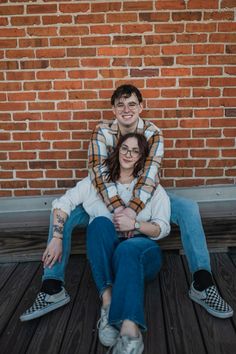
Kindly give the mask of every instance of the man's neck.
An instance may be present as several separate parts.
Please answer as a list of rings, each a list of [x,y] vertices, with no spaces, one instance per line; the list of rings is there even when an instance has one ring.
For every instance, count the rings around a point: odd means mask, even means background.
[[[126,135],[126,134],[135,132],[137,128],[138,122],[138,120],[135,124],[135,125],[124,127],[125,126],[120,126],[118,122],[118,124],[119,130],[122,136]]]

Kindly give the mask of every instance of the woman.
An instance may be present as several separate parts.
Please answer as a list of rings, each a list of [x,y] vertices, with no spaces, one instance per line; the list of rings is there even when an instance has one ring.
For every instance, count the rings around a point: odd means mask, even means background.
[[[89,225],[87,231],[87,252],[93,274],[102,302],[101,317],[99,323],[99,340],[106,346],[113,346],[113,353],[142,353],[144,348],[141,334],[141,330],[146,330],[143,305],[144,299],[144,281],[153,279],[160,269],[161,261],[161,253],[159,247],[152,239],[159,239],[167,235],[170,230],[169,226],[170,208],[168,197],[160,185],[151,200],[135,220],[122,213],[122,208],[113,217],[113,221],[106,217],[96,217]],[[105,162],[108,172],[106,173],[108,181],[116,184],[118,193],[125,205],[129,202],[136,179],[142,171],[148,152],[148,144],[142,135],[132,133],[121,137],[114,151]],[[133,229],[133,235],[129,231]]]
[[[169,200],[163,188],[159,186],[151,199],[135,220],[122,213],[122,206],[112,215],[98,195],[88,176],[63,196],[53,202],[53,212],[51,218],[50,226],[53,230],[51,239],[43,255],[43,260],[45,269],[43,287],[32,307],[21,316],[21,320],[24,321],[41,316],[55,308],[62,306],[70,300],[69,296],[59,282],[63,282],[64,275],[55,274],[55,279],[47,279],[46,270],[57,261],[68,262],[61,259],[62,247],[67,247],[63,238],[64,225],[67,218],[77,205],[81,204],[90,217],[90,223],[87,230],[87,252],[96,284],[102,300],[101,317],[99,321],[99,336],[101,343],[107,346],[114,346],[113,353],[121,353],[121,347],[125,349],[124,353],[143,353],[143,343],[140,330],[146,330],[146,325],[144,319],[143,300],[144,296],[144,281],[155,277],[160,268],[161,262],[161,253],[159,247],[153,240],[165,237],[169,232],[170,205]],[[114,151],[104,163],[104,172],[108,180],[113,184],[125,207],[132,196],[132,191],[138,177],[141,173],[148,153],[148,144],[144,135],[133,133],[121,137]],[[61,292],[57,293],[59,285]]]

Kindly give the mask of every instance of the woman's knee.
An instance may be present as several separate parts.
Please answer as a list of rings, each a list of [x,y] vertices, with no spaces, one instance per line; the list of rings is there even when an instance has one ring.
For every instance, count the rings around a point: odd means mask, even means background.
[[[110,219],[106,218],[108,217],[99,216],[101,217],[97,217],[88,225],[87,232],[87,237],[90,239],[98,239],[105,238],[110,234],[111,230],[114,231],[114,226]]]

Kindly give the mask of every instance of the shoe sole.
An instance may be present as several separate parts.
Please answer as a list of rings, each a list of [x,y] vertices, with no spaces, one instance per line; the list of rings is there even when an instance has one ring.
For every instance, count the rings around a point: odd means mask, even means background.
[[[229,318],[233,316],[233,309],[231,312],[225,313],[218,312],[210,308],[203,302],[199,299],[195,298],[190,292],[189,295],[189,296],[191,300],[197,303],[203,307],[207,312],[216,317],[221,319],[225,319]]]
[[[54,303],[46,308],[45,308],[40,311],[35,312],[28,315],[24,315],[20,316],[20,321],[23,322],[35,319],[40,317],[65,305],[70,302],[70,298],[69,294],[66,298],[56,303]]]

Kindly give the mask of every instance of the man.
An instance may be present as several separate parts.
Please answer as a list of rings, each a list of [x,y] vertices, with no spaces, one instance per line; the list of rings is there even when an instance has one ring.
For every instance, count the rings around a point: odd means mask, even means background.
[[[141,119],[140,115],[143,109],[141,92],[133,85],[122,85],[115,90],[111,98],[112,109],[116,119],[108,123],[100,123],[93,132],[89,149],[89,172],[91,179],[99,194],[110,211],[114,212],[114,224],[124,214],[133,218],[144,208],[145,204],[153,194],[159,182],[158,172],[163,155],[163,141],[161,131],[152,123]],[[189,269],[193,276],[193,280],[189,292],[190,298],[202,306],[212,315],[221,318],[227,318],[233,316],[233,310],[220,296],[212,278],[209,255],[197,203],[193,201],[169,193],[171,204],[171,222],[180,226],[182,244],[187,258]],[[49,237],[49,242],[43,256],[44,272],[41,290],[31,308],[19,318],[24,321],[39,317],[69,302],[70,298],[63,286],[65,270],[70,253],[72,229],[77,225],[86,226],[88,222],[88,216],[82,206],[78,206],[66,221],[58,214],[50,224]],[[102,164],[104,160],[113,149],[117,142],[119,136],[134,131],[144,134],[149,144],[150,151],[145,166],[143,175],[139,178],[132,198],[127,207],[119,197],[114,183],[107,183],[104,177],[105,168]],[[100,320],[109,329],[107,314]],[[132,238],[132,229],[124,235]]]

